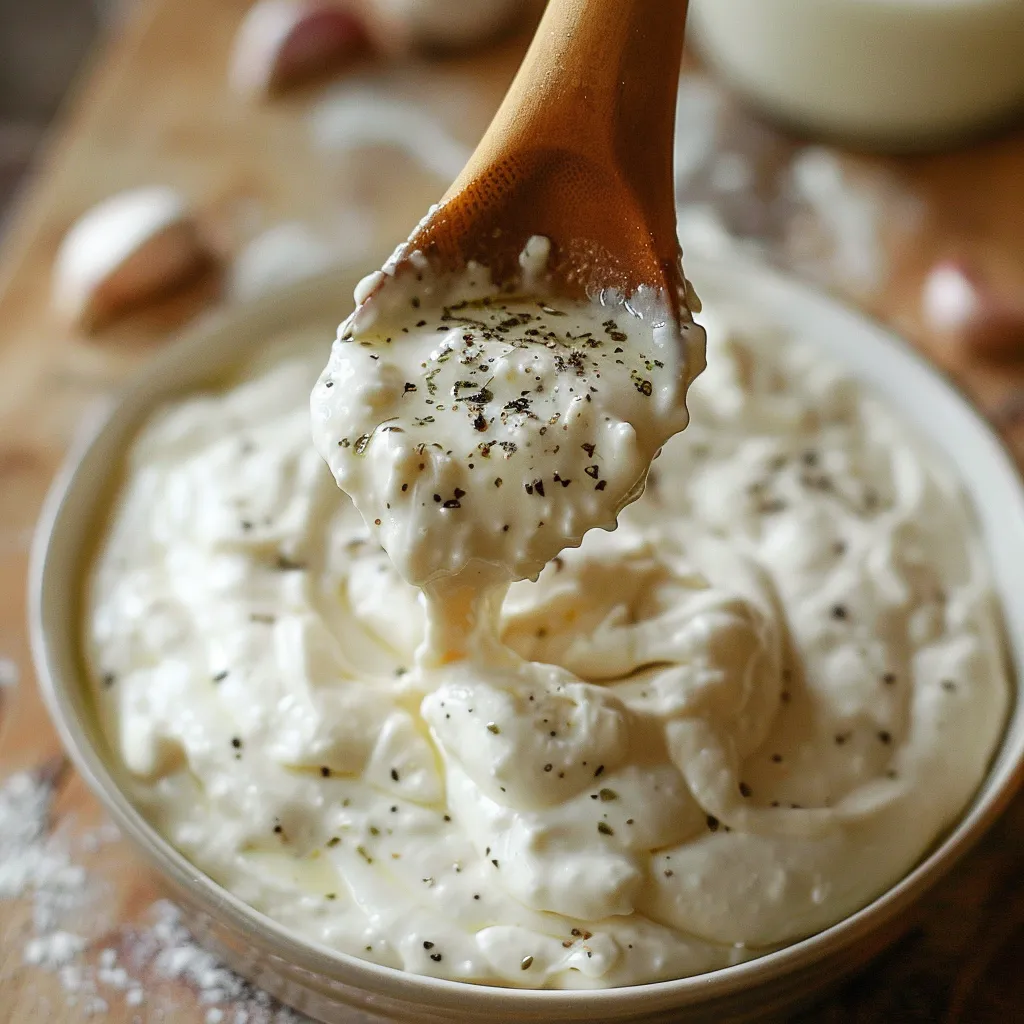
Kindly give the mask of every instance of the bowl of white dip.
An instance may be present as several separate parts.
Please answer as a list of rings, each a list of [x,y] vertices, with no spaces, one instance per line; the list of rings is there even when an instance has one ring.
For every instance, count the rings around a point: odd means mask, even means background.
[[[488,757],[468,754],[517,734],[502,705],[488,706],[479,734],[459,731],[460,767],[440,799],[429,778],[449,756],[445,726],[406,728],[402,662],[420,639],[419,605],[352,516],[308,440],[308,398],[352,282],[328,275],[249,307],[224,312],[162,354],[88,432],[55,482],[39,524],[30,576],[33,648],[43,694],[76,767],[183,906],[192,929],[238,971],[317,1019],[428,1021],[746,1021],[809,999],[884,948],[907,926],[912,908],[990,826],[1020,783],[1024,725],[1015,685],[1024,672],[1024,595],[1015,578],[1024,558],[1024,488],[1000,442],[948,382],[888,331],[801,284],[760,266],[689,259],[687,268],[706,304],[710,367],[692,388],[690,428],[664,448],[645,496],[624,512],[616,533],[597,531],[507,598],[502,639],[527,659],[561,665],[614,694],[628,723],[671,721],[690,758],[670,771],[650,730],[552,811],[524,806],[497,818],[472,786]],[[337,675],[381,679],[363,702],[338,705]],[[569,894],[544,883],[566,864],[593,864]],[[582,905],[597,907],[592,919],[525,905]],[[469,683],[430,715],[464,712]]]
[[[913,150],[947,144],[998,126],[1024,111],[1024,7],[1015,0],[818,0],[696,0],[691,6],[691,36],[700,53],[729,83],[758,106],[801,130],[889,150]]]

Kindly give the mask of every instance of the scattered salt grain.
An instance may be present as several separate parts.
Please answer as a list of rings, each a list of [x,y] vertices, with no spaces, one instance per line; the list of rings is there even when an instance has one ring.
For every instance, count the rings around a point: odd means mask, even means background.
[[[133,982],[125,969],[121,967],[106,968],[100,967],[97,971],[97,980],[102,984],[120,991],[126,991]]]
[[[51,969],[66,965],[85,948],[85,940],[78,936],[62,931],[56,931],[50,934],[30,940],[25,947],[24,958],[27,963]]]
[[[105,1014],[109,1009],[109,1005],[106,1000],[98,996],[90,996],[84,1002],[82,1008],[85,1016],[90,1017]]]
[[[19,678],[19,672],[17,664],[11,659],[4,656],[0,656],[0,690],[7,688],[12,688],[17,685]]]
[[[83,972],[82,967],[78,965],[65,965],[58,973],[58,977],[65,992],[74,993],[82,989],[86,984]]]
[[[80,843],[83,852],[94,853],[103,846],[120,840],[120,834],[117,828],[111,823],[104,823],[81,836]]]

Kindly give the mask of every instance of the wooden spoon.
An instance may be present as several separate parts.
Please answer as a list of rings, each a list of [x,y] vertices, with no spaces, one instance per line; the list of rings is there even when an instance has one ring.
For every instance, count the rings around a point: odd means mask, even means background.
[[[518,258],[531,236],[540,235],[550,239],[552,286],[560,294],[581,299],[608,287],[629,296],[645,285],[662,292],[677,313],[687,300],[676,228],[673,171],[674,121],[687,7],[686,0],[551,0],[523,63],[489,129],[457,180],[392,258],[388,267],[401,274],[411,253],[419,249],[438,271],[458,271],[472,260],[490,269],[496,283],[512,282],[520,272]]]

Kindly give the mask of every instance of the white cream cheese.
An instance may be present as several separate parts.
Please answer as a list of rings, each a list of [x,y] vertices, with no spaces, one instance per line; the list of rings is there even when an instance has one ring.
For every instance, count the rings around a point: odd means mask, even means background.
[[[615,986],[703,973],[817,931],[862,906],[902,876],[956,818],[985,773],[1009,700],[987,571],[956,486],[896,419],[852,381],[795,339],[777,335],[754,315],[732,309],[707,310],[709,369],[689,390],[692,424],[669,442],[652,469],[643,498],[620,512],[615,533],[594,530],[483,614],[508,648],[493,641],[475,660],[424,659],[431,649],[425,604],[379,546],[384,540],[409,578],[427,583],[469,563],[437,533],[403,533],[456,488],[473,495],[477,469],[427,462],[402,518],[386,507],[409,477],[393,431],[366,464],[333,462],[348,486],[358,480],[363,515],[337,489],[309,441],[308,392],[318,357],[294,355],[229,389],[185,399],[158,412],[137,439],[87,594],[87,655],[107,736],[136,781],[136,798],[155,825],[200,868],[242,898],[310,939],[373,961],[432,976],[527,987]],[[605,525],[640,480],[657,440],[626,449],[629,466],[592,462],[583,448],[564,469],[570,480],[597,463],[610,507],[568,518],[563,507],[550,543],[575,543],[588,526]],[[497,504],[478,505],[462,552],[496,551],[506,578],[531,577],[550,550],[516,519],[514,540],[487,531]],[[344,341],[317,389],[348,387],[352,410],[375,388],[394,399],[413,383],[418,402],[432,396],[419,376],[380,368],[371,386],[363,376],[327,387],[341,349],[383,356],[386,333],[368,346]],[[434,414],[442,446],[477,440],[469,408]],[[362,428],[341,402],[314,426],[324,449]],[[627,424],[631,362],[592,400]],[[523,376],[530,349],[501,354],[503,341],[482,353],[506,361],[507,377],[479,381],[496,395]],[[538,443],[540,423],[488,423],[487,437]],[[456,367],[439,369],[436,402],[449,406]],[[666,404],[665,431],[679,429],[684,385]],[[548,417],[572,409],[568,391],[541,396]],[[517,518],[540,500],[523,489],[508,500]],[[564,473],[544,450],[527,457],[539,471]],[[688,382],[691,369],[678,363],[673,378]]]

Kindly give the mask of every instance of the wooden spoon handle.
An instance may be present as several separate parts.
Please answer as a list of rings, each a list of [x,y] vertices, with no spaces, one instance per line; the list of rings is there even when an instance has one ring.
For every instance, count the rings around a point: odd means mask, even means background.
[[[592,295],[605,287],[630,295],[643,285],[664,293],[676,311],[685,304],[674,204],[673,165],[674,119],[687,6],[685,0],[550,0],[532,45],[494,121],[461,174],[438,205],[395,256],[396,267],[403,267],[407,253],[420,250],[440,269],[458,270],[472,260],[489,268],[497,282],[513,281],[519,273],[517,256],[532,235],[547,236],[553,245],[549,268],[554,289],[571,296]]]
[[[504,152],[532,150],[546,145],[605,158],[610,166],[617,166],[647,214],[647,223],[663,227],[675,243],[673,160],[674,123],[687,9],[687,0],[550,0],[528,52],[486,136],[448,194],[456,193]]]

